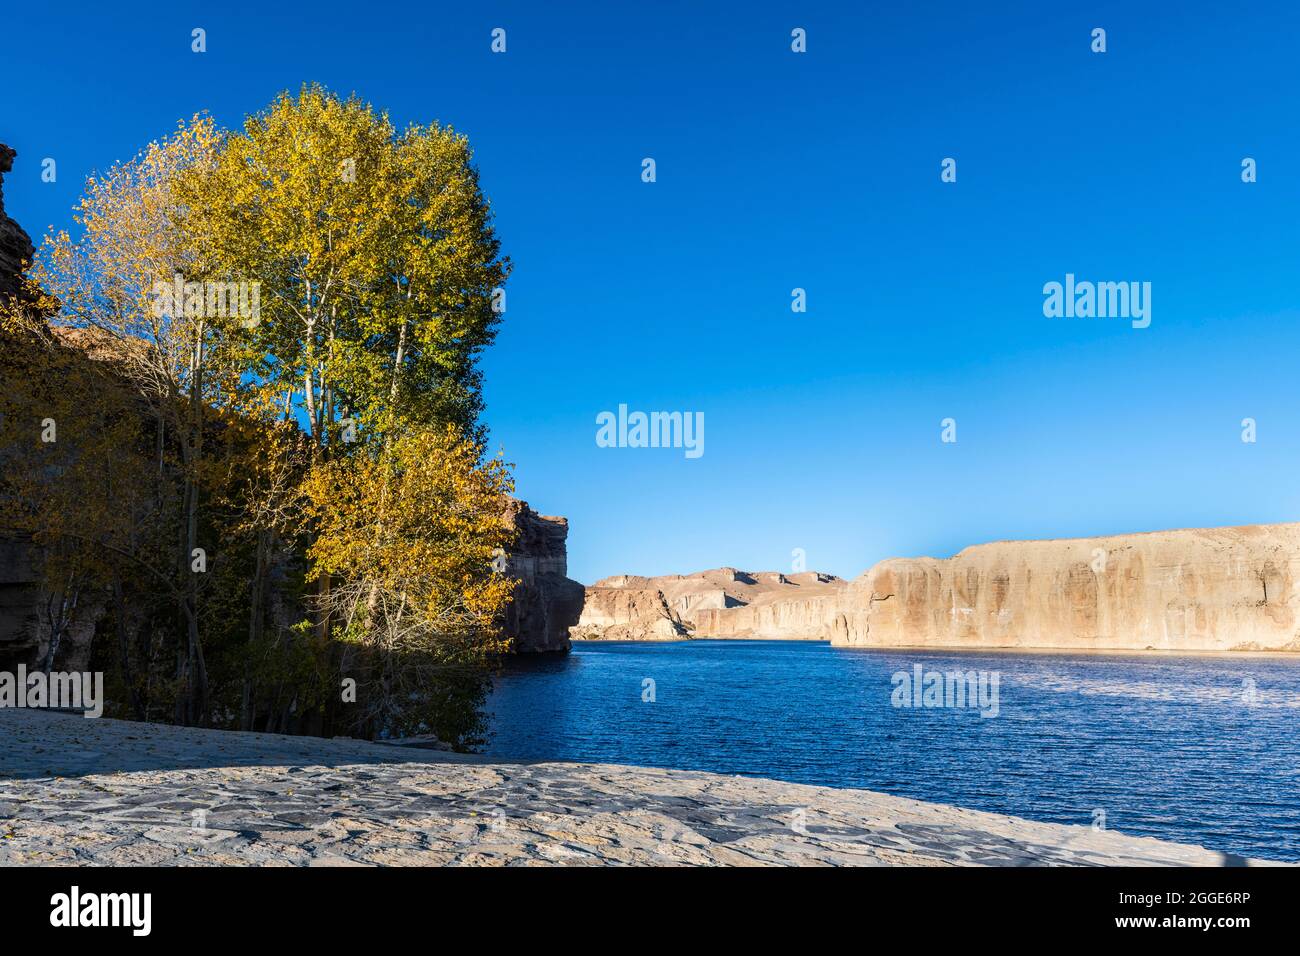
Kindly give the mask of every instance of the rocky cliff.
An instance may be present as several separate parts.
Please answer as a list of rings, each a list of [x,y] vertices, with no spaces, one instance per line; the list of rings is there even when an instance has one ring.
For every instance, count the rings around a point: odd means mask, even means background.
[[[45,588],[41,572],[42,554],[25,536],[4,536],[4,499],[0,497],[0,671],[11,671],[19,664],[34,667],[56,662],[63,669],[80,670],[87,666],[96,623],[104,611],[103,594],[79,594],[75,602],[77,607],[55,647],[51,647],[49,619],[58,609],[59,599]],[[24,229],[4,212],[3,174],[11,171],[16,151],[0,143],[0,302],[17,298],[26,308],[31,305],[22,292],[21,275],[33,257],[33,244]],[[0,471],[4,467],[5,449],[0,448]]]
[[[1300,523],[1156,532],[1080,539],[1002,542],[973,546],[948,559],[888,559],[848,583],[825,575],[748,574],[730,569],[659,578],[615,577],[590,586],[575,638],[644,639],[719,637],[828,640],[839,646],[1207,652],[1224,651],[1300,651]]]
[[[575,639],[636,640],[671,640],[691,637],[818,638],[822,628],[804,629],[799,624],[838,610],[833,598],[847,583],[835,577],[813,572],[786,575],[778,572],[748,572],[726,567],[689,574],[649,577],[622,575],[606,578],[587,588],[581,619],[572,634]],[[830,611],[822,612],[821,603],[830,601]]]
[[[520,580],[508,609],[504,626],[516,652],[527,653],[569,650],[569,629],[577,623],[583,607],[583,586],[567,577],[567,518],[536,514],[524,501],[510,499],[504,514],[517,531],[516,542],[507,560],[506,573]]]
[[[14,295],[19,290],[19,277],[27,263],[31,261],[34,251],[30,238],[20,225],[5,213],[3,199],[3,175],[11,171],[16,152],[5,144],[0,144],[0,298]]]
[[[969,547],[950,559],[894,559],[881,562],[852,582],[844,594],[840,616],[827,628],[827,637],[844,646],[880,647],[1041,648],[1079,650],[1246,651],[1300,651],[1300,523],[1157,532],[1081,539],[1002,542]]]
[[[727,637],[792,640],[825,640],[841,615],[841,595],[847,583],[837,579],[837,586],[819,589],[809,588],[806,594],[779,593],[766,595],[745,606],[718,610],[704,609],[696,613],[694,637]]]
[[[0,670],[10,670],[18,663],[31,663],[41,658],[46,648],[40,642],[36,625],[41,595],[39,577],[31,547],[26,541],[0,538]],[[19,277],[24,264],[30,261],[33,251],[31,240],[22,227],[4,212],[3,175],[11,170],[15,151],[0,143],[0,300],[14,296],[20,288]]]
[[[689,636],[689,631],[679,614],[671,608],[663,592],[655,588],[617,587],[594,587],[585,589],[583,605],[578,623],[570,632],[574,640],[679,640]]]
[[[38,572],[34,565],[34,555],[27,542],[0,537],[0,671],[11,671],[19,664],[31,664],[40,659],[43,650],[36,627],[41,593]]]

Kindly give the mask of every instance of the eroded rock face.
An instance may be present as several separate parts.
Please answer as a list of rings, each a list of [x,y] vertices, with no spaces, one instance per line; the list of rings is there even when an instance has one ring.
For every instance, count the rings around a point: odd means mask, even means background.
[[[1170,531],[1093,538],[992,543],[967,548],[951,559],[892,559],[881,562],[852,582],[843,597],[842,613],[828,634],[834,643],[850,646],[909,646],[1099,650],[1234,651],[1300,650],[1300,523]]]
[[[20,286],[19,277],[25,265],[31,261],[34,251],[30,238],[20,225],[5,214],[3,200],[3,174],[11,171],[16,151],[0,143],[0,297],[11,296],[17,293]]]
[[[41,642],[37,625],[41,593],[39,572],[35,552],[26,540],[0,538],[0,670],[11,670],[18,664],[34,664],[43,654],[46,647]],[[0,143],[0,299],[16,295],[20,287],[19,277],[22,266],[32,258],[33,248],[29,237],[19,224],[5,214],[3,199],[3,174],[11,170],[15,151]]]
[[[20,664],[29,668],[44,667],[48,664],[63,670],[80,671],[88,666],[96,625],[106,611],[107,595],[99,589],[80,590],[76,595],[76,609],[60,633],[54,649],[50,616],[57,613],[63,596],[50,593],[41,575],[42,552],[25,539],[0,537],[0,671],[13,672]]]
[[[651,587],[599,586],[585,589],[584,603],[578,624],[571,630],[572,638],[582,640],[663,640],[682,639],[688,635],[688,630],[678,613],[671,608],[662,590]]]
[[[810,589],[808,594],[772,594],[745,606],[721,610],[700,610],[695,617],[695,637],[734,637],[785,640],[826,640],[830,638],[830,630],[840,616],[840,595],[847,583],[840,581],[838,586],[814,591]]]
[[[570,648],[569,629],[577,623],[583,607],[583,585],[567,577],[567,518],[541,515],[532,510],[526,502],[510,498],[504,516],[518,531],[514,549],[508,556],[506,573],[520,579],[506,612],[504,626],[516,652],[525,653],[566,651]]]
[[[822,602],[830,600],[847,584],[839,578],[814,572],[785,575],[779,572],[748,572],[726,567],[689,574],[651,577],[620,575],[603,579],[586,589],[586,600],[578,626],[572,632],[573,639],[638,640],[678,640],[688,637],[742,637],[784,639],[816,639],[821,636]],[[832,601],[831,611],[839,610]]]
[[[41,594],[39,574],[31,546],[25,541],[0,538],[0,671],[11,671],[19,664],[32,665],[38,659],[41,648],[37,626],[38,603]]]

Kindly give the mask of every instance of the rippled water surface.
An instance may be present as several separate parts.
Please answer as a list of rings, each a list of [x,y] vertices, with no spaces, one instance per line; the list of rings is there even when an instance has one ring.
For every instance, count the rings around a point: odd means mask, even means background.
[[[1089,824],[1101,809],[1108,828],[1253,856],[1300,861],[1300,660],[1273,657],[1193,658],[951,653],[849,650],[811,642],[694,641],[690,642],[576,644],[571,655],[514,660],[500,676],[490,703],[494,734],[486,752],[506,758],[613,762],[769,777],[811,784],[857,787],[1053,822]],[[998,672],[998,716],[984,719],[975,708],[894,708],[892,674],[925,670]],[[642,701],[646,678],[654,680],[654,702]]]

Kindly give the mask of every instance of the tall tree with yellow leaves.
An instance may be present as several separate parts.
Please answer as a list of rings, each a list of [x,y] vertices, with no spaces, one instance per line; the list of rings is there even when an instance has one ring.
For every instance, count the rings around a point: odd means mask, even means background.
[[[257,278],[261,283],[261,321],[249,336],[257,382],[277,395],[286,414],[298,414],[321,452],[341,442],[346,419],[371,434],[383,435],[417,424],[454,423],[474,438],[482,405],[477,358],[492,341],[501,315],[493,306],[510,268],[500,251],[466,138],[438,125],[413,126],[399,133],[387,118],[355,98],[344,100],[312,85],[295,96],[283,95],[226,139],[211,175],[195,177],[189,200],[211,259],[223,273]]]
[[[448,668],[481,662],[485,655],[507,649],[496,624],[515,582],[493,569],[494,560],[511,544],[512,531],[502,522],[501,505],[512,486],[505,464],[495,459],[482,463],[482,446],[463,439],[457,426],[416,427],[387,443],[373,442],[349,456],[334,459],[313,469],[303,486],[303,503],[318,532],[307,554],[319,572],[335,576],[339,583],[325,597],[336,640],[363,650],[357,670],[368,678],[358,701],[361,712],[349,721],[352,730],[393,729],[424,691],[417,676],[430,666]]]
[[[223,274],[255,276],[261,283],[262,320],[248,335],[250,380],[279,402],[283,416],[301,419],[311,437],[317,463],[349,454],[348,444],[380,441],[387,455],[394,439],[412,429],[452,423],[473,439],[483,437],[476,419],[482,405],[478,356],[495,336],[501,287],[510,271],[492,227],[489,204],[480,189],[466,138],[436,124],[397,131],[387,117],[355,98],[343,99],[310,85],[295,96],[284,94],[227,139],[212,170],[191,178],[187,204],[201,219],[206,255]],[[332,574],[322,569],[318,576],[321,638],[328,636]]]
[[[248,592],[240,724],[248,727],[269,710],[267,727],[303,726],[306,711],[320,728],[334,724],[321,675],[338,674],[343,646],[381,653],[385,702],[359,722],[373,731],[395,726],[403,659],[466,662],[501,648],[495,625],[513,584],[491,568],[510,535],[501,520],[501,498],[510,488],[504,464],[483,461],[479,355],[494,339],[509,263],[501,253],[465,137],[436,124],[399,130],[366,104],[308,86],[295,96],[286,94],[228,134],[200,115],[135,158],[91,179],[76,215],[83,234],[49,237],[35,277],[58,304],[50,325],[111,357],[114,373],[130,383],[154,420],[158,475],[180,475],[180,489],[166,505],[167,481],[157,480],[157,513],[177,515],[172,567],[161,570],[127,547],[121,551],[173,595],[185,636],[177,663],[177,721],[204,723],[211,712],[202,626],[232,609],[231,587]],[[285,626],[263,641],[271,571],[301,547],[318,589],[309,603],[317,641],[296,645]],[[268,648],[314,673],[314,688],[296,688],[280,667],[269,707],[258,705],[259,677],[247,658]],[[223,548],[248,563],[250,580],[229,560],[219,568],[222,585],[206,593],[200,563]]]

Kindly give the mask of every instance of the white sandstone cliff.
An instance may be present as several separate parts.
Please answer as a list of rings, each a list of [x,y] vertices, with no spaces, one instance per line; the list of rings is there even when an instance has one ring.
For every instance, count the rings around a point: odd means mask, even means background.
[[[826,631],[833,644],[866,647],[1031,648],[1071,650],[1300,651],[1300,596],[1296,585],[1300,564],[1300,523],[1167,531],[1091,538],[993,543],[969,547],[950,559],[892,559],[881,562],[853,581],[843,594],[840,616]]]

